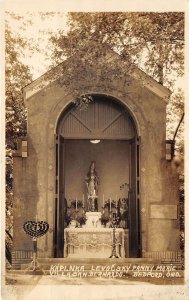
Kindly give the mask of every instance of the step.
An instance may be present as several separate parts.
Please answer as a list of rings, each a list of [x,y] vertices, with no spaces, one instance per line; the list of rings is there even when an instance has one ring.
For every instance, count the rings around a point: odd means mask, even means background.
[[[65,258],[38,258],[38,261],[42,263],[49,262],[63,263],[67,263],[69,264],[73,262],[74,263],[109,263],[113,261],[123,263],[150,263],[154,262],[157,263],[161,262],[161,259],[151,258],[85,258],[71,257],[67,257]]]
[[[146,266],[147,270],[150,266],[154,266],[154,268],[159,265],[163,265],[163,264],[159,259],[145,258],[128,258],[122,259],[124,258],[114,259],[115,258],[109,259],[111,258],[105,259],[93,258],[87,259],[83,258],[77,259],[79,258],[39,258],[38,261],[39,265],[45,270],[47,271],[54,268],[61,270],[73,270],[75,265],[75,269],[77,269],[76,266],[80,268],[83,266],[86,271],[91,270],[91,268],[95,269],[97,266],[99,270],[101,266],[102,267],[109,267],[107,266],[113,267],[111,266],[121,267],[125,266],[125,269],[128,265],[131,268],[139,266]],[[24,270],[28,268],[29,264],[22,264],[21,269]],[[168,264],[176,266],[176,269],[180,267],[175,264]]]
[[[43,258],[39,258],[38,261],[41,265],[51,266],[52,265],[66,265],[64,266],[73,265],[86,265],[84,266],[91,265],[105,265],[116,264],[120,265],[129,264],[159,264],[162,262],[158,259],[154,259],[138,258],[129,258],[125,259],[121,258],[105,258],[107,259],[101,258],[76,258],[72,257],[74,258],[49,258],[51,259]]]

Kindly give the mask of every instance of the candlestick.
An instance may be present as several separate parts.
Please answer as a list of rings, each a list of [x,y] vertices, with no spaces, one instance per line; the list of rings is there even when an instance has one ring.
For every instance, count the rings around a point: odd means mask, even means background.
[[[116,217],[117,219],[118,209],[118,205],[117,194],[116,196],[116,205],[115,209]]]
[[[84,203],[85,199],[84,198],[84,193],[83,195],[83,213],[85,212],[84,209],[84,205],[85,207]]]
[[[36,214],[36,219],[37,227],[37,231],[39,229],[38,220],[38,216]]]

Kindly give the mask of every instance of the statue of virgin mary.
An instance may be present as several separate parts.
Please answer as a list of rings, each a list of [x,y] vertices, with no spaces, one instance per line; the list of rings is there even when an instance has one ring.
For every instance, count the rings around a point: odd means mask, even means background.
[[[88,211],[98,211],[98,205],[97,201],[98,195],[98,191],[99,179],[97,173],[95,169],[95,161],[92,161],[90,166],[89,171],[87,174],[85,181],[86,181],[87,189],[87,207]]]

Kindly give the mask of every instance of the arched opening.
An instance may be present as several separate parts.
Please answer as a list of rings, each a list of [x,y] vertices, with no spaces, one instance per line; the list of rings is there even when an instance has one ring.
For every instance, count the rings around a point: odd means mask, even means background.
[[[97,171],[100,183],[98,189],[97,210],[102,213],[102,218],[107,226],[111,226],[111,221],[113,208],[119,216],[117,226],[123,229],[128,236],[124,246],[126,249],[129,243],[128,251],[125,251],[122,257],[140,257],[141,247],[139,209],[139,142],[137,126],[135,121],[128,109],[116,99],[108,96],[100,95],[93,95],[93,101],[88,105],[87,109],[81,110],[71,103],[62,113],[58,121],[57,127],[56,144],[56,186],[54,247],[55,257],[65,257],[65,230],[69,223],[72,217],[73,220],[75,211],[79,211],[77,205],[81,207],[83,213],[87,210],[86,177],[91,162],[95,161]],[[106,215],[106,207],[108,210],[108,215]]]

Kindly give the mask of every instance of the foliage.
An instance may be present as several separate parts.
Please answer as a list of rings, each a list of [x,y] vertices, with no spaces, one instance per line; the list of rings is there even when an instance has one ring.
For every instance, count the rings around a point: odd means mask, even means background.
[[[51,56],[51,67],[60,64],[64,61],[64,69],[60,68],[60,74],[64,73],[63,77],[59,78],[59,83],[73,89],[77,104],[81,109],[83,104],[87,106],[91,99],[86,96],[82,97],[79,91],[79,83],[84,82],[87,75],[90,78],[94,78],[94,65],[99,67],[102,71],[98,76],[100,82],[105,82],[104,79],[111,78],[119,80],[127,69],[127,74],[133,71],[133,63],[142,69],[155,79],[169,88],[173,89],[173,95],[170,100],[167,110],[168,138],[172,138],[177,125],[172,121],[177,118],[178,122],[180,113],[176,107],[183,99],[182,92],[175,90],[175,81],[178,77],[183,75],[184,55],[184,13],[180,12],[157,13],[111,12],[85,13],[67,13],[67,28],[65,25],[65,14],[54,12],[42,12],[37,14],[29,13],[27,15],[18,15],[9,12],[8,15],[13,19],[17,20],[22,36],[11,36],[11,32],[9,31],[10,36],[7,35],[7,40],[14,40],[15,47],[13,47],[13,54],[17,57],[17,61],[23,56],[25,48],[30,49],[30,57],[33,53],[42,51],[47,62],[50,64],[50,54]],[[24,31],[29,33],[29,27],[37,20],[36,17],[42,20],[42,27],[38,29],[38,33],[35,40],[28,37],[24,39],[23,36]],[[112,50],[119,54],[123,62],[122,66],[114,60],[114,64],[110,60],[108,65],[105,66],[105,58],[107,53],[107,49]],[[44,27],[45,20],[51,21],[56,20],[57,16],[61,21],[53,32],[48,26]],[[44,36],[50,40],[45,50],[42,45],[44,40]],[[125,80],[125,85],[131,85],[129,77]],[[53,79],[54,75],[54,69],[48,75]],[[182,127],[177,137],[180,141],[182,131]],[[22,73],[28,74],[27,66],[25,64],[26,69]],[[11,113],[15,112],[10,110],[9,115],[11,124]],[[19,130],[23,129],[23,123],[21,122]],[[179,150],[184,147],[180,146],[176,146]],[[22,87],[26,84],[19,82]],[[15,78],[18,74],[14,72]],[[10,59],[14,56],[9,55]],[[6,53],[10,52],[9,48]]]
[[[178,88],[174,94],[172,96],[167,106],[167,138],[169,139],[173,139],[176,132],[176,127],[177,127],[180,120],[182,119],[184,111],[184,93],[182,89]],[[184,131],[184,123],[183,120],[176,135],[176,142],[175,146],[176,154],[180,154],[181,157],[185,156],[184,155],[184,139],[183,141],[184,135],[183,137]]]
[[[10,264],[11,262],[11,258],[12,246],[13,228],[13,194],[12,192],[8,192],[6,196],[6,206],[5,204],[6,210],[6,222],[5,226],[6,240],[6,256]]]
[[[166,84],[169,88],[172,83],[172,79],[170,80],[169,75],[172,71],[177,72],[177,75],[183,75],[183,64],[184,56],[183,52],[184,42],[184,17],[183,13],[101,13],[68,13],[68,22],[69,30],[65,35],[64,30],[60,29],[58,33],[50,38],[55,47],[54,53],[52,58],[55,64],[60,63],[63,59],[75,56],[81,58],[85,57],[88,63],[86,67],[91,64],[92,54],[96,55],[96,62],[98,62],[100,55],[100,45],[107,45],[111,49],[115,51],[128,62],[134,63],[143,68],[147,73],[160,82]],[[79,59],[80,64],[83,59]]]
[[[13,179],[13,154],[16,149],[16,142],[18,138],[26,135],[27,127],[27,115],[23,100],[22,89],[24,86],[31,82],[32,78],[30,71],[28,66],[23,64],[21,60],[22,54],[23,56],[23,51],[28,42],[18,35],[17,36],[13,35],[10,28],[8,23],[6,21],[5,28],[5,85],[6,119],[6,193],[6,226],[5,230],[6,234],[6,256],[11,263],[12,235],[13,237],[13,195],[12,191]]]
[[[74,86],[75,95],[80,107],[85,105],[86,96],[81,100],[78,88],[78,82],[84,81],[85,76],[93,78],[93,66],[99,66],[103,71],[98,75],[99,81],[103,82],[106,78],[120,79],[125,69],[128,75],[133,69],[133,64],[142,69],[160,83],[167,87],[172,89],[173,93],[167,108],[167,138],[172,139],[174,135],[176,128],[184,109],[183,90],[176,90],[175,85],[176,80],[183,75],[184,69],[184,14],[180,12],[158,13],[124,13],[101,12],[97,13],[68,13],[68,30],[60,29],[57,34],[51,35],[50,40],[54,48],[52,59],[52,67],[68,59],[64,66],[63,71],[60,67],[60,72],[64,72],[64,76],[59,83],[68,87]],[[107,48],[114,51],[120,55],[123,63],[122,67],[117,62],[105,64],[105,59]],[[183,123],[177,136],[176,146],[176,150],[183,155]],[[128,80],[124,84],[129,86],[131,82]]]
[[[19,36],[15,36],[12,34],[8,24],[6,22],[5,33],[5,55],[5,90],[6,112],[6,173],[7,191],[11,191],[12,187],[12,155],[16,147],[16,141],[18,137],[26,136],[27,124],[27,115],[23,100],[22,89],[24,86],[31,82],[32,78],[30,72],[29,67],[21,62],[21,58],[22,52],[27,42]]]

